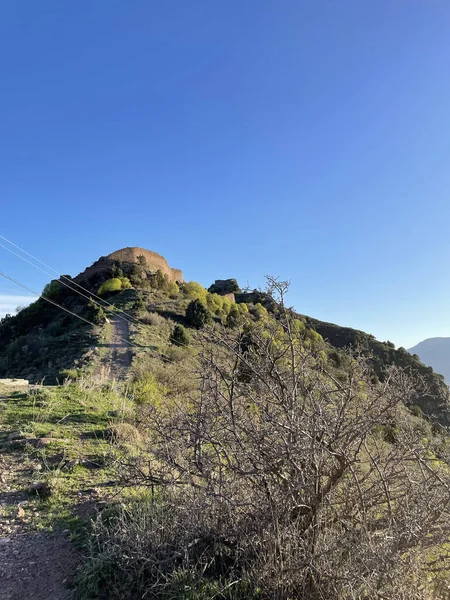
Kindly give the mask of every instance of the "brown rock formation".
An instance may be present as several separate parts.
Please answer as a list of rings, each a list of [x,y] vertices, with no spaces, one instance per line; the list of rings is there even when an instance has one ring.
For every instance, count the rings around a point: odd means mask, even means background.
[[[142,255],[146,259],[148,271],[155,271],[160,270],[163,274],[167,275],[170,281],[183,281],[183,274],[181,270],[171,268],[164,257],[154,252],[142,248],[134,247],[130,247],[118,250],[106,256],[101,258],[74,279],[76,282],[85,281],[96,277],[100,277],[97,283],[106,278],[103,274],[109,270],[116,261],[124,263],[138,263],[138,257]]]
[[[147,262],[148,268],[155,271],[159,270],[168,276],[170,281],[183,281],[183,275],[181,270],[171,268],[164,257],[159,254],[142,248],[134,247],[123,248],[108,255],[106,258],[114,261],[118,260],[119,261],[133,263],[137,263],[140,255],[144,256]]]

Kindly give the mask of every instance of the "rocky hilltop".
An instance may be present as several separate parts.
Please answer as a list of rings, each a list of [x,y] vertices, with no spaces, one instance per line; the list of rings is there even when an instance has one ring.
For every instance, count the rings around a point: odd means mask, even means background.
[[[18,314],[0,321],[0,377],[23,378],[36,382],[44,378],[49,383],[61,380],[61,372],[67,369],[89,369],[97,355],[106,354],[110,343],[117,348],[117,342],[110,340],[111,328],[102,329],[108,324],[115,328],[113,305],[152,326],[144,328],[148,333],[159,319],[165,326],[163,338],[167,340],[174,323],[188,325],[186,313],[190,300],[199,299],[212,314],[218,325],[231,324],[238,314],[250,314],[249,321],[261,319],[269,313],[276,318],[278,311],[277,303],[267,294],[258,290],[242,291],[235,279],[217,279],[207,290],[196,282],[184,283],[182,271],[171,267],[163,256],[143,248],[129,246],[102,257],[73,279],[84,288],[84,295],[70,284],[70,276],[61,282],[56,280],[46,286],[42,296],[63,307],[66,312],[41,298]],[[321,321],[298,313],[297,318],[307,327],[321,336],[327,345],[331,360],[336,363],[336,369],[346,364],[348,354],[363,355],[370,358],[375,378],[382,381],[386,367],[395,365],[421,375],[427,386],[417,394],[415,404],[430,417],[450,427],[450,406],[449,389],[444,379],[403,348],[396,349],[392,343],[379,341],[367,333]],[[152,339],[150,346],[155,347],[161,344],[161,339]],[[89,301],[90,293],[102,303]],[[115,337],[126,338],[128,333],[120,332]],[[100,341],[102,335],[106,341]]]
[[[159,270],[164,274],[168,276],[170,281],[183,281],[183,274],[181,270],[170,267],[166,259],[158,253],[138,247],[129,247],[115,251],[106,257],[106,259],[128,263],[138,263],[139,259],[139,256],[143,256],[146,260],[148,267],[154,271]]]
[[[102,257],[75,278],[78,283],[88,280],[95,280],[98,275],[105,272],[115,264],[121,263],[130,265],[135,264],[139,264],[139,257],[143,256],[146,262],[147,268],[152,271],[160,271],[167,276],[170,282],[183,282],[183,274],[181,270],[170,267],[166,259],[158,253],[145,249],[137,247],[129,247],[117,250],[110,254]]]

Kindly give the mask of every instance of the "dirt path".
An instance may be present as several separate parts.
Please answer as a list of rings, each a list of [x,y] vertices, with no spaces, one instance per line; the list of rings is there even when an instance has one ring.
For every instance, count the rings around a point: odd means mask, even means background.
[[[26,598],[39,598],[39,600],[71,600],[73,596],[72,592],[68,589],[74,574],[76,567],[73,548],[68,539],[64,539],[60,534],[13,531],[10,536],[0,536],[0,600],[22,600]]]
[[[129,339],[129,324],[124,318],[114,315],[110,320],[113,330],[112,336],[109,345],[110,351],[103,365],[108,372],[108,376],[114,379],[122,380],[126,378],[132,359],[131,346],[125,342]]]
[[[27,461],[15,456],[0,454],[0,506],[1,510],[0,525],[0,600],[22,600],[26,598],[39,598],[39,600],[70,600],[73,596],[69,588],[73,581],[79,559],[66,533],[61,531],[54,533],[30,530],[30,522],[21,506],[26,506],[28,495],[17,490],[14,480],[18,473],[27,474],[30,466]],[[13,512],[8,511],[8,506],[15,507]]]

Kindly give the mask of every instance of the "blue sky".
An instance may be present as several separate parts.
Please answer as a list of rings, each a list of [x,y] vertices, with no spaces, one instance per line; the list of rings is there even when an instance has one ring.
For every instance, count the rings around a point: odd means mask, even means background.
[[[290,302],[302,313],[357,328],[408,347],[429,336],[450,336],[450,235],[450,4],[445,0],[432,2],[390,1],[255,0],[237,1],[61,0],[5,0],[0,3],[0,232],[61,272],[74,275],[102,255],[125,246],[141,246],[161,253],[188,278],[208,286],[216,278],[236,277],[242,285],[261,286],[267,273],[291,280]],[[0,270],[40,291],[49,278],[0,248]],[[0,313],[23,302],[24,290],[0,279]]]

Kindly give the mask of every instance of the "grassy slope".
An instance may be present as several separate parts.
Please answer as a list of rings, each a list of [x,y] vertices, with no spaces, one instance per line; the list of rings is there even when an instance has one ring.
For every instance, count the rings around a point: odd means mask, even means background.
[[[4,530],[8,531],[8,521],[16,515],[20,504],[20,518],[24,525],[34,528],[72,527],[92,503],[111,496],[115,489],[111,467],[112,454],[110,445],[107,440],[107,432],[115,422],[122,421],[132,409],[126,398],[107,386],[98,386],[80,383],[63,386],[12,390],[7,387],[0,389],[0,445],[4,471],[8,475],[6,488],[1,495],[2,504],[1,523]],[[47,482],[52,490],[48,499],[41,499],[38,495],[26,493],[31,483]],[[8,440],[11,436],[18,439]]]
[[[9,465],[8,490],[4,493],[0,524],[7,532],[12,522],[20,520],[23,527],[38,529],[67,528],[77,531],[80,524],[101,502],[128,498],[130,493],[118,487],[118,473],[114,466],[118,445],[110,443],[110,430],[124,423],[138,426],[135,416],[136,391],[131,383],[119,387],[115,384],[96,384],[82,378],[79,382],[53,387],[37,387],[28,391],[6,388],[0,391],[0,444],[3,460]],[[191,359],[200,349],[201,333],[190,329],[191,344],[188,349],[182,350],[169,344],[169,336],[175,322],[185,324],[184,315],[189,299],[182,294],[172,299],[160,292],[142,292],[148,309],[135,314],[146,324],[131,326],[131,338],[136,344],[131,376],[136,378],[153,373],[159,384],[178,394],[193,384]],[[96,330],[97,350],[91,353],[91,361],[80,365],[82,372],[88,376],[95,370],[95,364],[102,359],[107,345],[108,324]],[[25,493],[29,483],[38,481],[50,483],[52,493],[47,500]],[[113,298],[114,305],[130,312],[136,297],[134,290],[127,290]],[[427,423],[412,416],[404,409],[405,418],[414,420],[424,431],[424,435],[431,435],[431,429]],[[7,441],[12,432],[21,432],[20,440]],[[46,442],[35,442],[44,437]]]

